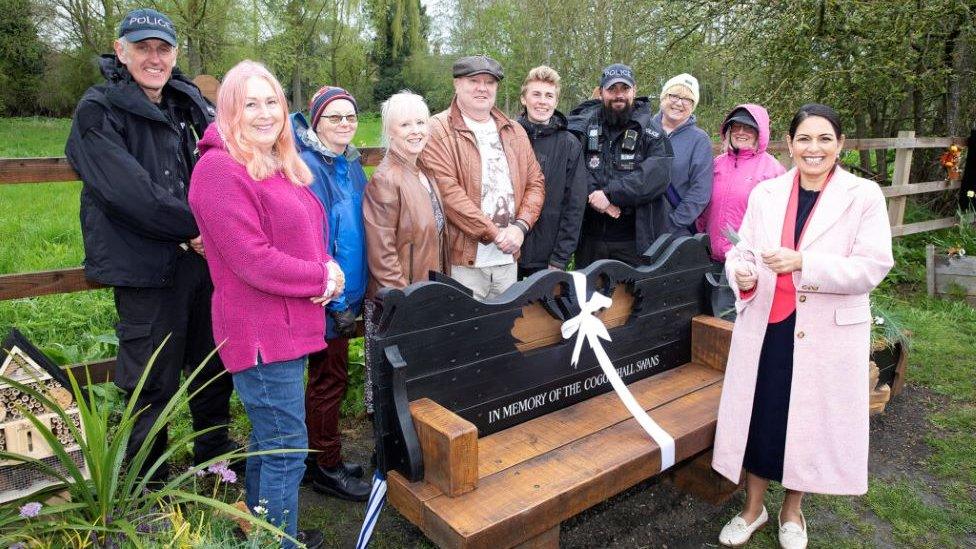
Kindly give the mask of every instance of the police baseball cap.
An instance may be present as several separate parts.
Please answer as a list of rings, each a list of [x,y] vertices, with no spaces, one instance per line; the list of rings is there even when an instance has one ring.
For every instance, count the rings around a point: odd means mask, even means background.
[[[165,15],[153,9],[143,8],[129,11],[123,18],[119,27],[119,37],[131,42],[137,42],[151,38],[156,38],[164,41],[173,46],[177,46],[176,33],[175,27],[170,19]]]
[[[455,78],[480,74],[490,74],[500,81],[504,78],[504,73],[499,62],[485,55],[468,56],[458,59],[453,66],[453,76]]]
[[[624,83],[631,87],[635,87],[635,80],[632,68],[623,64],[616,63],[608,66],[603,70],[600,84],[601,88],[605,89],[610,87],[617,83]]]

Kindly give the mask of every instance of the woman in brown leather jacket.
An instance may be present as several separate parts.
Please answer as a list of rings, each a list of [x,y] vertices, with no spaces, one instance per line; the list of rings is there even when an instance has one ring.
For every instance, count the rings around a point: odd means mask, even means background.
[[[366,230],[367,257],[370,272],[367,296],[372,297],[382,287],[403,287],[414,282],[427,280],[429,271],[444,272],[443,241],[446,224],[439,192],[433,180],[418,167],[417,159],[429,139],[429,110],[422,97],[414,93],[403,91],[392,96],[382,104],[382,136],[388,152],[373,174],[364,194],[363,211]]]

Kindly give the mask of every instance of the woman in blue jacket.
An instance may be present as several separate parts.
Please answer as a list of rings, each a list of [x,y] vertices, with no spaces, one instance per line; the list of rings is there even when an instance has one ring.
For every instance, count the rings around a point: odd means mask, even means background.
[[[345,275],[345,292],[327,305],[328,322],[326,335],[327,349],[309,355],[306,394],[306,420],[310,449],[319,451],[309,455],[305,477],[318,492],[356,501],[365,501],[370,491],[370,485],[362,480],[363,468],[359,465],[342,462],[338,427],[339,409],[348,381],[348,338],[355,335],[356,319],[361,313],[367,279],[362,200],[367,180],[359,159],[359,151],[351,144],[358,125],[358,107],[354,98],[343,88],[324,86],[310,100],[308,121],[300,112],[291,116],[300,155],[311,170],[315,178],[311,188],[325,208],[327,251],[338,263]]]

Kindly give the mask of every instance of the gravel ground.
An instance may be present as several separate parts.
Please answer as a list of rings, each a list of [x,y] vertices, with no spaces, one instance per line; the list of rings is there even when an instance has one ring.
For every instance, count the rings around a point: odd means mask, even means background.
[[[681,492],[666,478],[656,478],[637,485],[563,523],[559,537],[563,548],[684,548],[717,547],[717,534],[722,525],[738,511],[744,495],[740,492],[724,505],[711,505]],[[931,427],[925,415],[948,405],[945,398],[923,389],[908,387],[889,405],[883,415],[872,417],[870,471],[873,480],[921,479],[930,488],[929,494],[938,494],[938,480],[924,472],[921,464],[931,452],[923,437]],[[872,525],[870,534],[831,510],[838,499],[856,503],[857,498],[815,497],[805,505],[812,547],[856,546],[895,547],[890,526],[859,505],[851,505],[861,521]],[[303,524],[324,528],[329,534],[331,547],[353,547],[363,517],[364,505],[324,497],[304,487],[302,491]],[[373,547],[431,547],[420,531],[387,505],[377,527]],[[365,420],[344,420],[344,456],[366,464],[371,448],[371,428]],[[774,527],[767,526],[749,547],[777,547]],[[783,494],[777,489],[767,499],[767,506],[774,517]]]

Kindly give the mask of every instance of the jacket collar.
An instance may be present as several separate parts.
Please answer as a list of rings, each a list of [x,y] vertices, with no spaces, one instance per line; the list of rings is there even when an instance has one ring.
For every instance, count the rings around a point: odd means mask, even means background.
[[[471,132],[464,120],[463,116],[457,104],[457,98],[455,94],[449,108],[449,118],[453,129],[457,131],[464,131]],[[493,119],[499,132],[504,128],[511,125],[512,121],[496,106],[493,106],[489,114]]]
[[[419,164],[410,162],[404,157],[391,148],[387,148],[384,159],[388,159],[389,162],[397,166],[398,166],[412,174],[416,175],[420,173],[421,171]]]
[[[693,114],[691,114],[688,119],[668,134],[669,138],[683,131],[691,126],[695,126],[697,122],[697,117]],[[663,114],[659,109],[655,115],[654,114],[653,120],[655,124],[663,129]]]
[[[814,213],[808,221],[799,250],[806,249],[838,221],[851,205],[854,195],[851,191],[858,186],[858,179],[838,166],[829,183],[823,190]],[[765,185],[761,187],[771,195],[767,214],[764,215],[767,234],[772,235],[778,244],[784,222],[796,172],[795,167],[779,178],[784,184]]]
[[[536,123],[529,120],[524,109],[519,116],[517,121],[526,131],[530,139],[536,139],[550,136],[560,131],[565,130],[567,125],[565,116],[557,110],[554,110],[553,114],[548,122],[544,124],[540,123]]]

